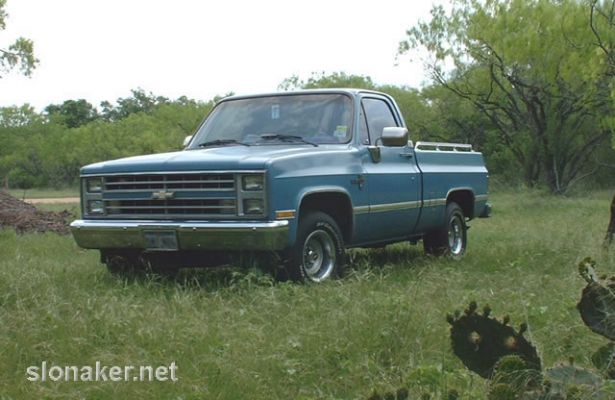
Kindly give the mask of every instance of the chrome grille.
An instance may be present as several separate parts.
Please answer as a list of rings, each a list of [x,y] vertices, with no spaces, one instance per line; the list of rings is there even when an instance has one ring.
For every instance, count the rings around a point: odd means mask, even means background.
[[[102,197],[104,203],[105,215],[109,217],[164,219],[177,218],[222,217],[234,216],[238,214],[235,177],[232,173],[215,174],[211,173],[177,173],[175,174],[156,174],[116,175],[104,177]]]
[[[138,190],[147,191],[158,189],[186,189],[209,190],[224,190],[235,191],[235,182],[233,174],[170,174],[168,175],[138,175],[112,176],[106,177],[104,186],[106,192],[119,191],[140,191]]]

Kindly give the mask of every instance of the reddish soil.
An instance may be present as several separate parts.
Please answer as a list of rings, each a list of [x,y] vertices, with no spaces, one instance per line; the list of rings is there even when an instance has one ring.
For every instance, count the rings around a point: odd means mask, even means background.
[[[4,191],[0,190],[0,228],[12,227],[20,234],[31,232],[55,232],[61,234],[68,234],[70,231],[68,224],[68,219],[74,216],[67,210],[56,212],[37,210],[35,206],[22,201],[10,195]]]

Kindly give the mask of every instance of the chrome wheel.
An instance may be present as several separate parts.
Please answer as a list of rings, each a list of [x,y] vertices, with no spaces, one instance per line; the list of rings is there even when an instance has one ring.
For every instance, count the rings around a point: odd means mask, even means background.
[[[319,282],[329,278],[335,267],[336,263],[336,248],[332,237],[325,230],[315,230],[309,234],[304,243],[302,254],[303,254],[303,261],[302,265],[307,279],[315,282]]]
[[[467,228],[463,211],[461,207],[456,202],[450,202],[446,208],[446,218],[442,227],[428,232],[423,236],[423,244],[425,253],[437,256],[448,256],[456,260],[461,259],[465,252],[467,247]]]
[[[462,220],[462,216],[458,214],[454,214],[449,222],[448,233],[448,243],[450,254],[451,256],[456,257],[460,256],[464,251],[465,243],[465,232],[464,221]]]
[[[297,230],[297,238],[293,247],[288,250],[288,257],[285,263],[285,268],[289,278],[298,282],[305,282],[318,283],[343,276],[344,266],[344,243],[342,235],[336,221],[328,214],[318,211],[307,211],[301,216]]]

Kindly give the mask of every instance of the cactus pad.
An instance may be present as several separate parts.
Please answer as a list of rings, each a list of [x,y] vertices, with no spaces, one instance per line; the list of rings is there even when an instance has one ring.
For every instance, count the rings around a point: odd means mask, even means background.
[[[579,265],[579,271],[581,276],[587,281],[587,285],[583,290],[581,298],[577,306],[583,321],[592,331],[606,337],[611,340],[615,340],[615,282],[614,278],[606,279],[597,279],[595,271],[595,262],[589,258],[585,258]]]
[[[507,324],[510,318],[506,317],[501,321],[489,316],[491,311],[489,307],[485,307],[482,314],[476,312],[477,306],[475,302],[471,302],[468,308],[463,315],[458,314],[447,316],[447,320],[451,326],[451,340],[454,354],[459,358],[467,368],[485,378],[492,377],[496,363],[504,356],[517,355],[525,364],[525,370],[541,371],[541,362],[535,347],[522,336],[528,325],[522,324],[518,332]]]
[[[496,384],[491,386],[487,396],[488,400],[517,400],[519,397],[518,392],[509,385],[507,384]]]
[[[615,343],[612,342],[598,349],[591,357],[593,365],[607,377],[610,379],[615,379]]]
[[[588,398],[587,393],[592,393],[592,399],[604,399],[605,394],[601,390],[604,382],[602,378],[590,370],[570,364],[571,365],[560,365],[547,370],[545,374],[547,382],[549,382],[549,393],[551,396],[562,395],[566,395],[566,398],[570,398],[572,393],[577,392],[581,394],[586,393],[582,398]]]

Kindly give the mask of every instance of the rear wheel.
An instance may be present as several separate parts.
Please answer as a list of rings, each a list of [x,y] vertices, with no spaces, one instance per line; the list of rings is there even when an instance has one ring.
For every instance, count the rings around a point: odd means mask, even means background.
[[[343,274],[344,262],[344,247],[342,235],[336,222],[327,214],[315,211],[311,211],[300,219],[297,234],[297,239],[295,245],[291,250],[286,267],[290,276],[293,280],[305,282],[321,282],[332,278],[339,277]]]
[[[446,224],[443,228],[429,232],[424,235],[423,242],[425,253],[440,256],[449,256],[455,259],[461,258],[465,252],[467,247],[467,226],[465,222],[465,217],[461,208],[456,202],[450,202],[446,208]]]

